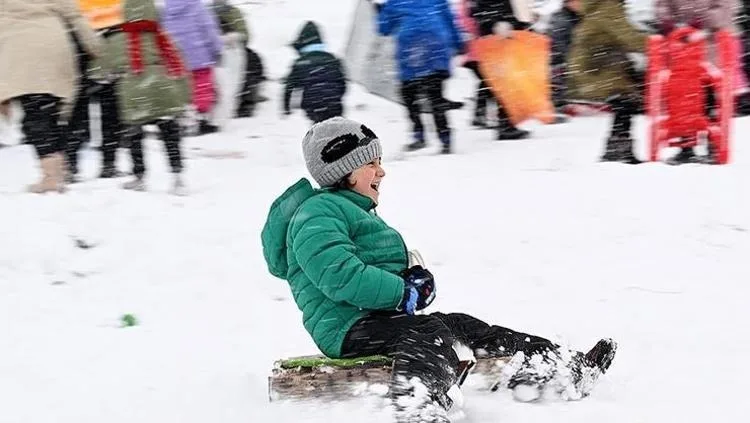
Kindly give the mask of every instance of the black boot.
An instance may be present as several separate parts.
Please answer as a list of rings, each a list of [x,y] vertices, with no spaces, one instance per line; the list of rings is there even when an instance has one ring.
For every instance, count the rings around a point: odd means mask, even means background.
[[[124,176],[124,173],[117,170],[116,166],[113,164],[105,164],[103,167],[99,176],[101,178],[115,178]]]
[[[510,118],[505,110],[504,106],[499,102],[497,104],[497,109],[498,129],[497,140],[516,140],[525,139],[530,136],[530,132],[528,131],[517,128],[510,120]]]
[[[452,152],[451,149],[451,139],[450,132],[440,133],[439,136],[442,145],[441,149],[441,153],[444,154],[449,154]]]
[[[212,124],[205,120],[200,120],[199,125],[199,135],[203,135],[215,133],[219,131],[219,127],[213,124]]]
[[[503,126],[498,127],[497,140],[517,140],[529,138],[531,132],[523,130],[511,125]]]
[[[674,156],[668,159],[667,163],[671,165],[678,165],[692,163],[697,163],[697,158],[692,147],[681,147],[680,151]]]
[[[627,164],[635,165],[643,163],[634,155],[633,148],[633,139],[628,136],[624,138],[621,142],[622,142],[622,154],[620,162]]]
[[[419,150],[426,147],[426,143],[424,139],[424,133],[420,132],[416,132],[414,135],[414,141],[411,143],[406,145],[405,148],[406,151],[414,151]]]
[[[633,154],[633,141],[628,135],[612,135],[607,140],[604,154],[601,158],[601,161],[606,162],[618,162],[628,164],[641,164],[642,162]]]
[[[599,369],[602,374],[606,373],[612,362],[616,353],[618,344],[612,339],[607,338],[599,341],[590,351],[585,354],[585,359],[586,363]]]

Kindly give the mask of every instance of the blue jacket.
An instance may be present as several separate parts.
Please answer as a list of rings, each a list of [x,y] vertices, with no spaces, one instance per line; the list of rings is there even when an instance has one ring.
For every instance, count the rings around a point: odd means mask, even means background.
[[[427,76],[439,72],[449,72],[451,57],[463,49],[463,43],[452,12],[447,0],[390,0],[383,5],[378,15],[379,34],[386,36],[394,35],[397,43],[397,58],[401,81],[407,81]]]

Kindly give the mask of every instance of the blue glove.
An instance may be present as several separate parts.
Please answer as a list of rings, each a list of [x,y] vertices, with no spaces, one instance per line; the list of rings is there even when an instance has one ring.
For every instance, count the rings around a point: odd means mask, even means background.
[[[414,288],[417,294],[416,310],[422,310],[431,304],[435,298],[436,294],[434,276],[426,269],[419,265],[415,265],[405,270],[401,274],[406,288]]]
[[[415,287],[405,286],[404,295],[401,303],[396,309],[396,311],[403,312],[409,315],[414,315],[417,308],[417,304],[419,295]]]

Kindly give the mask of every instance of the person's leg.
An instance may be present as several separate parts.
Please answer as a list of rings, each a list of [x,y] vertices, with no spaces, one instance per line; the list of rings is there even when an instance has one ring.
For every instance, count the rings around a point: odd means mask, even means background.
[[[124,189],[139,191],[143,191],[146,189],[144,179],[146,168],[143,153],[143,148],[142,141],[144,137],[144,132],[140,126],[132,126],[125,131],[125,136],[127,137],[130,150],[134,179],[123,184]]]
[[[579,398],[588,394],[598,376],[607,371],[610,366],[616,350],[616,343],[610,340],[601,340],[586,354],[574,351],[569,351],[544,338],[520,332],[494,325],[490,325],[470,315],[459,313],[446,314],[434,313],[430,315],[438,318],[449,328],[455,340],[465,345],[474,351],[476,357],[499,357],[515,355],[519,352],[523,354],[518,363],[507,365],[519,367],[506,381],[498,381],[511,389],[521,385],[534,387],[535,393],[539,394],[538,390],[552,383],[557,391],[566,390],[569,398]]]
[[[121,126],[116,88],[114,84],[102,84],[99,93],[99,97],[101,113],[102,139],[102,143],[101,147],[103,162],[100,177],[105,178],[111,178],[119,175],[116,168],[116,153],[121,143],[122,130]]]
[[[444,78],[440,75],[434,75],[425,79],[425,92],[430,102],[433,117],[438,136],[441,142],[443,153],[451,153],[451,132],[447,122],[446,109],[446,105],[443,98],[443,92]]]
[[[165,151],[167,154],[170,167],[172,173],[181,173],[183,170],[183,165],[181,149],[181,140],[179,124],[176,119],[171,119],[167,120],[162,120],[157,123],[159,129],[164,143]]]
[[[88,84],[82,82],[75,101],[72,113],[65,128],[66,146],[65,151],[69,181],[72,182],[76,180],[75,175],[79,173],[78,162],[78,156],[80,148],[84,142],[88,142],[90,135],[88,106],[89,108],[89,97],[87,89]]]
[[[475,107],[472,125],[478,127],[487,128],[488,126],[486,114],[487,114],[487,105],[488,101],[491,97],[491,93],[489,88],[486,84],[479,70],[479,65],[477,61],[472,61],[465,64],[464,66],[472,71],[478,80],[476,91]]]
[[[526,354],[534,354],[559,348],[559,346],[544,338],[516,331],[496,325],[491,325],[470,315],[459,313],[446,314],[440,313],[432,313],[431,316],[437,317],[449,327],[457,340],[473,350],[475,354],[481,357],[496,357],[511,356],[520,351]]]
[[[642,162],[636,158],[633,152],[633,140],[631,136],[632,118],[638,108],[636,101],[627,95],[617,95],[608,100],[612,109],[613,117],[611,131],[609,136],[606,141],[605,152],[600,161],[613,161],[631,164],[638,164]]]
[[[475,72],[480,79],[480,93],[483,88],[487,99],[494,99],[496,104],[497,116],[497,127],[498,131],[497,140],[511,140],[528,138],[531,134],[529,132],[518,128],[510,122],[510,118],[504,108],[501,100],[494,95],[489,87],[489,85],[484,77],[477,66]]]
[[[193,89],[193,103],[199,114],[199,134],[203,135],[218,132],[218,127],[209,121],[209,114],[214,105],[215,97],[212,68],[208,67],[192,71]]]
[[[450,400],[447,395],[448,390],[457,382],[458,357],[452,347],[454,339],[450,329],[438,318],[426,315],[411,316],[402,314],[393,314],[381,313],[363,318],[350,329],[344,341],[342,352],[342,357],[355,357],[379,354],[391,356],[394,360],[390,393],[395,405],[398,420],[406,422],[415,417],[414,412],[419,413],[422,417],[440,418],[450,406]],[[419,394],[415,389],[415,378],[426,387],[429,393],[429,398],[422,398],[421,404],[413,410],[404,410],[398,406],[399,400]]]
[[[176,119],[163,120],[158,122],[158,126],[160,130],[165,147],[171,171],[174,175],[173,185],[170,191],[171,194],[178,195],[186,195],[186,186],[181,174],[184,168],[182,159],[180,130],[179,125]]]
[[[29,192],[40,193],[55,191],[61,192],[65,191],[64,182],[64,174],[65,130],[60,123],[60,117],[61,103],[60,99],[48,94],[32,94],[19,97],[24,114],[22,122],[22,131],[28,142],[33,145],[39,159],[42,170],[42,178],[39,183],[28,186]]]
[[[412,136],[414,141],[406,147],[409,150],[415,150],[425,147],[425,141],[424,128],[421,121],[420,112],[420,107],[418,103],[418,97],[422,80],[413,80],[411,81],[402,81],[401,93],[404,104],[407,110],[408,116],[412,124]]]

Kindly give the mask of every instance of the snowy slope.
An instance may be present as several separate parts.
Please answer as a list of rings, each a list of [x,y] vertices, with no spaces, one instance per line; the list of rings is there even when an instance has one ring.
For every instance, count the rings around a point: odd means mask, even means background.
[[[405,156],[398,149],[407,141],[403,109],[353,89],[346,98],[350,117],[366,121],[384,141],[386,172],[378,212],[404,235],[410,248],[419,248],[437,277],[438,297],[432,310],[467,312],[508,327],[540,334],[583,350],[609,335],[622,345],[613,367],[590,397],[578,403],[517,404],[504,391],[490,395],[470,386],[467,396],[468,422],[660,422],[746,421],[747,340],[750,233],[750,205],[746,185],[750,176],[749,119],[735,120],[735,162],[726,167],[645,165],[635,167],[595,163],[609,121],[601,118],[582,118],[561,126],[533,127],[535,139],[519,142],[493,142],[491,133],[468,129],[468,110],[451,112],[458,154]],[[93,179],[77,185],[66,195],[33,196],[22,192],[25,184],[38,176],[31,148],[24,145],[0,149],[0,368],[0,423],[173,423],[319,422],[336,423],[389,421],[373,400],[336,405],[267,403],[266,378],[275,358],[315,352],[285,283],[267,274],[258,238],[270,201],[305,173],[299,144],[309,122],[297,114],[280,121],[280,87],[270,83],[266,92],[271,98],[255,118],[233,121],[227,133],[186,140],[187,179],[193,195],[184,199],[167,196],[168,175],[160,141],[147,142],[150,193],[123,192],[115,181]],[[337,52],[344,47],[350,9],[325,10],[318,1],[269,1],[247,5],[256,47],[265,57],[272,77],[283,76],[292,57],[288,44],[305,18],[318,19]],[[449,86],[452,98],[469,97],[474,81],[461,69]],[[98,152],[86,150],[82,161],[84,175],[93,178],[98,170]],[[119,318],[129,312],[138,318],[139,326],[119,329]],[[76,239],[94,246],[88,249],[76,248]],[[636,121],[636,130],[643,140],[643,121]],[[218,158],[224,153],[241,153],[242,157]],[[123,168],[129,164],[124,150],[120,156]]]

